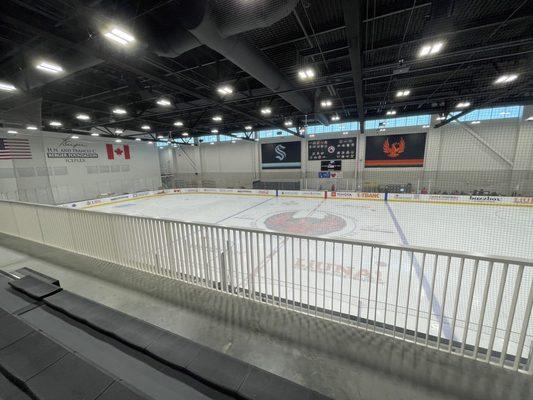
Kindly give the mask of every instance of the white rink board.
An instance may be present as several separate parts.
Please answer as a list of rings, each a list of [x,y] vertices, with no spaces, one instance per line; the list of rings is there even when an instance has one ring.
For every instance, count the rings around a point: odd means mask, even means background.
[[[428,247],[467,252],[533,259],[533,208],[487,205],[443,204],[367,200],[237,195],[229,194],[182,193],[173,195],[130,199],[119,203],[103,204],[91,209],[99,211],[173,219],[232,227],[267,230],[275,234],[262,234],[217,230],[217,236],[205,228],[175,233],[175,237],[188,236],[195,245],[177,252],[186,260],[194,275],[213,282],[222,282],[219,256],[224,251],[230,267],[226,275],[227,285],[280,298],[282,306],[291,307],[296,303],[312,313],[331,315],[347,314],[364,322],[368,319],[437,336],[461,340],[466,332],[466,343],[475,345],[475,334],[465,326],[488,325],[478,345],[500,351],[518,269],[515,265],[493,264],[487,293],[484,286],[490,271],[489,262],[480,262],[477,267],[467,259],[463,265],[455,258],[428,256],[375,248],[327,243],[321,241],[280,237],[276,232]],[[508,352],[512,353],[522,326],[513,324]],[[533,272],[526,268],[520,290],[526,292],[532,284]],[[524,312],[526,295],[519,297],[515,320],[521,320]],[[531,322],[522,355],[527,356],[533,333]],[[503,270],[507,270],[505,290],[499,292]],[[498,328],[492,339],[490,328],[498,315]],[[472,310],[466,309],[471,295],[473,299]],[[456,326],[451,326],[454,314],[458,314]],[[497,297],[502,299],[501,309],[497,310]],[[179,249],[179,240],[174,240],[174,246]],[[471,291],[473,276],[477,283]],[[487,301],[483,312],[483,300],[486,295]]]

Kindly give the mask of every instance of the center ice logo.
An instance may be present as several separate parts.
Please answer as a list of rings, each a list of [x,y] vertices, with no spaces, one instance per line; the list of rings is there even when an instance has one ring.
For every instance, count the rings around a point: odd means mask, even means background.
[[[273,215],[267,218],[264,223],[266,227],[270,230],[286,233],[316,235],[326,235],[343,230],[346,226],[346,222],[342,217],[327,213],[314,213],[314,217],[308,215],[299,217],[300,212],[292,211]]]
[[[287,155],[285,151],[286,147],[280,144],[275,147],[275,153],[278,154],[274,157],[280,161],[283,161],[286,157]]]

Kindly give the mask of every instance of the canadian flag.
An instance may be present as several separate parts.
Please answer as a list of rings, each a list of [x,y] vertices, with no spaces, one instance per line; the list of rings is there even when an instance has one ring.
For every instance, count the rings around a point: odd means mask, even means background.
[[[108,159],[114,160],[112,159],[119,158],[130,159],[130,150],[129,145],[126,144],[122,146],[116,146],[112,144],[106,144],[107,153]]]

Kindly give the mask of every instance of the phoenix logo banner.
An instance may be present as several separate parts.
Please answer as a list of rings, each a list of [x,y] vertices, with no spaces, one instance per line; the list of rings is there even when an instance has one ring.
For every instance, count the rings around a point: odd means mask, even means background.
[[[416,133],[412,134],[376,136],[366,137],[366,146],[365,167],[369,168],[376,167],[422,167],[424,164],[424,160],[426,137],[426,133]]]

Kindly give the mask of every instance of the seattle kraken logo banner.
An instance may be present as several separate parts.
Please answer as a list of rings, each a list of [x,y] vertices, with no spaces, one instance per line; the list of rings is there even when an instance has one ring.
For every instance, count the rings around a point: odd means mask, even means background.
[[[294,141],[290,142],[272,143],[261,144],[262,165],[262,169],[297,169],[301,168],[301,141]]]
[[[370,136],[366,138],[365,168],[380,167],[423,167],[426,141],[426,133],[416,133],[412,134],[375,136]]]

